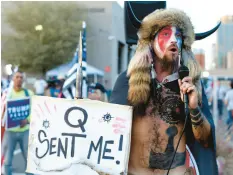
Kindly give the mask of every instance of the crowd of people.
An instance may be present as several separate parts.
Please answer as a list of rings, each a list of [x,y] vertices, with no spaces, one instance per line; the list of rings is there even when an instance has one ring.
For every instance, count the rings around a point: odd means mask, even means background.
[[[227,122],[228,126],[228,128],[229,130],[233,123],[233,81],[231,81],[230,87],[232,88],[228,91],[226,93],[224,100],[225,105],[227,106],[228,116]]]
[[[233,81],[228,82],[224,81],[217,81],[216,91],[214,93],[213,81],[208,81],[206,90],[206,94],[208,99],[209,104],[209,108],[213,111],[214,105],[214,101],[216,101],[217,115],[218,117],[216,131],[216,142],[217,152],[216,156],[217,158],[219,175],[230,174],[232,174],[233,168],[233,151],[232,153],[233,145],[233,139],[232,135],[233,129],[232,125],[233,121]]]
[[[226,123],[228,126],[228,128],[229,130],[233,123],[233,81],[231,81],[228,83],[224,83],[220,81],[218,81],[217,84],[216,92],[217,104],[218,118],[220,121]],[[213,89],[213,82],[209,82],[208,87],[207,86],[206,91],[209,103],[210,109],[213,110],[213,106],[215,93]],[[227,114],[223,111],[227,110]]]
[[[47,82],[42,76],[38,78],[34,81],[33,88],[30,90],[33,91],[35,95],[42,96],[46,96],[58,98],[64,98],[64,96],[62,94],[62,88],[65,80],[64,77],[59,77],[55,79],[51,80],[47,80]],[[87,93],[88,99],[98,100],[106,102],[108,102],[108,98],[107,91],[103,84],[96,82],[98,83],[90,83],[88,84]],[[9,88],[10,83],[11,82],[4,79],[5,80],[1,80],[1,95],[2,97],[4,93],[6,93],[8,88]],[[23,86],[23,81],[22,83],[22,88]]]

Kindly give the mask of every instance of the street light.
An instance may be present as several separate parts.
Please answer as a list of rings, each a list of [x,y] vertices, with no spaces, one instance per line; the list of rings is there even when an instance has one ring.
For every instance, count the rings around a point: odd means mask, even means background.
[[[43,30],[43,26],[41,25],[36,25],[35,28],[36,31],[40,31]]]

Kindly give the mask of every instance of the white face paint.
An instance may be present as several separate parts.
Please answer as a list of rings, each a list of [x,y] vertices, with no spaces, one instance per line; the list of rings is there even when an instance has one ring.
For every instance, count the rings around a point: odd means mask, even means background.
[[[166,26],[168,27],[165,27],[157,33],[156,37],[155,38],[155,47],[157,51],[156,53],[158,57],[163,58],[167,51],[168,52],[173,52],[173,53],[178,55],[181,50],[182,42],[182,38],[181,31],[175,27],[171,26]]]

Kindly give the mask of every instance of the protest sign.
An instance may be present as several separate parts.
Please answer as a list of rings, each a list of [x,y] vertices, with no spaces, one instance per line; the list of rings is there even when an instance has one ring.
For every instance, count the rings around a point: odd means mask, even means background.
[[[20,121],[26,119],[30,114],[30,98],[21,98],[23,99],[8,100],[7,103],[6,107],[7,111],[6,126],[7,129],[16,128],[20,126]]]
[[[92,100],[72,100],[38,96],[32,96],[32,110],[30,128],[28,153],[27,172],[46,175],[57,174],[91,175],[106,174],[127,174],[127,170],[130,150],[130,141],[132,121],[132,108],[129,106],[118,105]]]

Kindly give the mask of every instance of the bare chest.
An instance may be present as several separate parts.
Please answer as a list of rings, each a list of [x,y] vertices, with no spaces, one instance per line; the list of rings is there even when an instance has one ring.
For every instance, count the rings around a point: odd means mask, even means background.
[[[177,144],[182,132],[184,115],[182,113],[182,102],[179,94],[171,91],[165,88],[161,88],[158,94],[156,99],[151,99],[149,104],[146,110],[146,115],[141,117],[135,116],[133,123],[132,138],[132,146],[131,157],[138,157],[133,155],[132,154],[133,153],[139,157],[140,162],[137,162],[138,166],[147,167],[153,169],[167,170],[168,169],[174,153]],[[185,137],[183,136],[181,140],[180,145],[177,152],[174,163],[172,164],[172,168],[184,165],[185,163]]]

